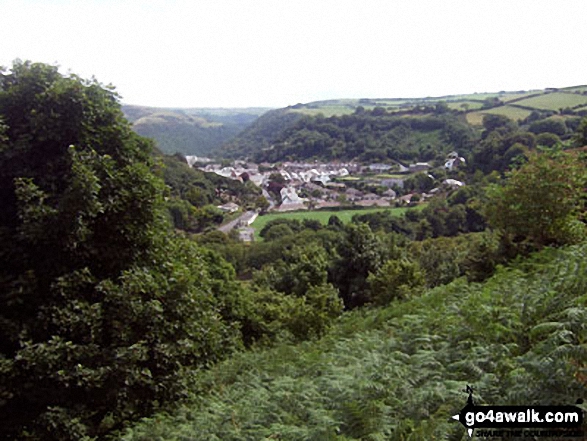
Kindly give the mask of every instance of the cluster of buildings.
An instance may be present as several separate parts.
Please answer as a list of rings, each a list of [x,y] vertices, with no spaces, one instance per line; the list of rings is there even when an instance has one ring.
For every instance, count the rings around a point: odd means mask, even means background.
[[[244,182],[250,181],[263,189],[263,194],[269,203],[269,210],[278,211],[288,211],[336,207],[350,203],[359,206],[375,206],[384,207],[403,202],[409,203],[413,194],[409,194],[398,198],[396,190],[403,189],[405,179],[412,173],[428,171],[431,167],[427,162],[418,162],[408,166],[400,165],[378,164],[362,165],[354,162],[340,163],[322,163],[284,162],[277,165],[271,164],[255,164],[243,161],[236,161],[229,166],[211,163],[199,166],[201,170]],[[379,187],[385,187],[385,191],[378,190],[379,194],[359,190],[350,185],[353,180],[367,179]],[[447,156],[445,166],[446,170],[454,170],[466,161],[453,152]],[[218,208],[226,212],[233,212],[239,209],[237,204],[231,203]],[[453,188],[464,184],[452,178],[443,183]],[[422,199],[433,196],[432,193],[420,195]],[[188,157],[188,164],[197,162],[192,157]],[[278,181],[279,197],[274,183]],[[397,173],[388,175],[385,173]]]

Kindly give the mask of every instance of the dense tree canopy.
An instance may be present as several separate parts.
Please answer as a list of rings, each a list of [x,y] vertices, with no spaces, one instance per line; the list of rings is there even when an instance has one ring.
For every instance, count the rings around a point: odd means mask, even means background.
[[[372,162],[378,162],[392,159],[409,161],[418,159],[425,160],[435,159],[437,154],[442,161],[444,154],[454,150],[467,151],[471,148],[475,135],[471,128],[451,113],[440,112],[432,108],[425,114],[401,115],[391,113],[380,107],[367,111],[359,107],[354,114],[328,117],[319,114],[315,116],[304,115],[287,109],[270,112],[260,118],[229,145],[230,153],[234,155],[253,155],[256,160],[273,162],[294,159],[350,160],[355,159]]]
[[[213,284],[200,250],[192,243],[170,235],[165,213],[163,182],[151,172],[151,143],[133,133],[122,115],[115,92],[96,83],[73,76],[62,76],[54,66],[17,62],[10,71],[0,74],[0,202],[0,424],[5,437],[23,439],[77,439],[102,433],[126,420],[138,417],[160,402],[176,399],[185,392],[189,369],[206,365],[229,351],[238,341],[234,328],[221,319],[218,284]]]
[[[508,173],[508,180],[504,186],[495,185],[490,188],[486,214],[490,225],[498,229],[508,238],[516,242],[524,242],[535,247],[575,243],[585,238],[585,225],[580,219],[585,209],[584,190],[587,180],[584,163],[580,157],[562,152],[553,153],[532,154],[528,162],[519,169]]]

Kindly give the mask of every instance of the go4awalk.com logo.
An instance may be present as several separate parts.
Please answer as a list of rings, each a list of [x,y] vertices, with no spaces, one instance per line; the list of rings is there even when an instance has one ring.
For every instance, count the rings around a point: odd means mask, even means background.
[[[474,430],[477,437],[528,438],[544,437],[583,438],[584,433],[581,429],[583,421],[583,412],[578,406],[482,406],[474,404],[472,387],[467,386],[467,391],[469,395],[466,406],[457,414],[451,417],[464,425],[472,438]],[[578,400],[576,404],[582,404],[582,400]]]

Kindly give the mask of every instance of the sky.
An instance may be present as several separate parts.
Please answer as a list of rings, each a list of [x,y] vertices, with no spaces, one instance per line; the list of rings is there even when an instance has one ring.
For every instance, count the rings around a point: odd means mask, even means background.
[[[587,60],[585,56],[587,1],[579,0],[190,0],[0,0],[0,65],[9,68],[15,58],[58,65],[64,74],[71,72],[86,78],[94,76],[102,83],[115,85],[123,103],[159,107],[280,107],[325,99],[421,97],[455,94],[526,90],[587,84]]]

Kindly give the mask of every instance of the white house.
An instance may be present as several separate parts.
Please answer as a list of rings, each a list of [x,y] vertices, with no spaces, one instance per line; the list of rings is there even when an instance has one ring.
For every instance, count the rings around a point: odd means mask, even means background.
[[[417,162],[417,163],[409,165],[409,170],[410,172],[423,171],[427,170],[430,168],[430,164],[426,162]]]
[[[442,183],[447,186],[453,188],[458,188],[465,185],[463,182],[453,179],[445,179]]]
[[[465,164],[465,159],[462,157],[457,157],[455,158],[450,158],[446,161],[444,166],[447,170],[451,171],[455,169],[463,164]]]
[[[290,187],[283,187],[280,192],[282,203],[282,205],[298,204],[303,203],[303,200],[299,198],[299,197],[295,189],[296,188]]]

